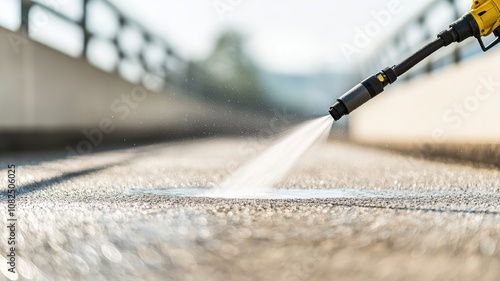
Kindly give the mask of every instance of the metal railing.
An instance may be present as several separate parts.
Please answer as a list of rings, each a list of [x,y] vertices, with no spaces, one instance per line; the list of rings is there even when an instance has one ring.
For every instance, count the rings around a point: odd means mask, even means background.
[[[29,0],[21,0],[21,31],[27,36],[29,36],[31,27],[30,14],[35,7],[39,7],[64,22],[78,26],[82,30],[83,37],[81,57],[89,62],[88,57],[89,44],[94,37],[101,40],[106,40],[113,45],[117,53],[118,58],[111,72],[118,72],[118,66],[123,60],[130,59],[140,62],[140,66],[143,71],[143,78],[146,75],[152,75],[158,79],[161,79],[164,84],[169,83],[174,83],[172,76],[184,76],[185,74],[182,65],[188,65],[169,45],[164,39],[150,32],[140,23],[126,16],[118,8],[108,1],[104,0],[81,0],[81,7],[82,11],[80,20],[76,20],[68,16],[41,2]],[[118,29],[112,38],[103,38],[88,29],[88,22],[93,16],[89,11],[88,6],[94,2],[100,2],[104,4],[117,15],[118,23]],[[132,26],[138,30],[142,37],[140,51],[136,54],[127,53],[120,42],[119,38],[124,29],[129,26]],[[146,50],[149,44],[153,44],[153,40],[156,47],[160,45],[163,50],[165,59],[153,62],[146,60]],[[171,66],[171,60],[175,61],[178,68],[173,70]]]
[[[470,0],[435,0],[422,9],[419,13],[403,25],[390,37],[375,49],[373,56],[369,59],[360,67],[360,71],[363,76],[367,76],[388,66],[394,65],[430,41],[437,36],[438,32],[443,29],[447,28],[447,25],[439,26],[440,30],[434,29],[436,25],[430,22],[436,18],[433,14],[440,5],[451,13],[448,25],[463,15],[468,11],[465,7],[470,7]],[[402,77],[404,79],[410,79],[424,73],[429,73],[445,67],[449,65],[459,63],[463,60],[473,56],[482,52],[478,43],[473,39],[469,39],[461,43],[448,46],[445,50],[441,50],[418,65]],[[415,31],[423,35],[417,42],[409,42],[408,34]],[[396,50],[391,52],[386,49]]]

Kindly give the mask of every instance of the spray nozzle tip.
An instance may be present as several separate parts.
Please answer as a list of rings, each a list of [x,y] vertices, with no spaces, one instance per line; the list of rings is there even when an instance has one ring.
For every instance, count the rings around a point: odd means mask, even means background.
[[[330,114],[333,118],[336,121],[340,120],[343,116],[348,114],[347,109],[344,104],[340,101],[337,101],[335,104],[330,107],[329,112]]]

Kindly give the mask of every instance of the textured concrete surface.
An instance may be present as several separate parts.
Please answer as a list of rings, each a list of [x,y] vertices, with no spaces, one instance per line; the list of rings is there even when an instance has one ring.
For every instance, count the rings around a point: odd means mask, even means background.
[[[222,199],[173,197],[131,192],[142,189],[192,187],[214,187],[244,162],[266,147],[267,143],[250,139],[211,139],[162,144],[125,150],[117,150],[70,158],[58,154],[5,158],[0,159],[2,180],[0,218],[3,226],[7,215],[5,198],[6,164],[13,162],[18,166],[19,196],[17,200],[18,224],[18,260],[19,278],[23,280],[490,280],[500,280],[500,171],[494,168],[431,161],[343,143],[329,142],[301,161],[288,178],[279,184],[277,188],[325,188],[397,191],[398,196],[319,199]],[[0,280],[5,279],[6,244],[2,241],[0,251]]]

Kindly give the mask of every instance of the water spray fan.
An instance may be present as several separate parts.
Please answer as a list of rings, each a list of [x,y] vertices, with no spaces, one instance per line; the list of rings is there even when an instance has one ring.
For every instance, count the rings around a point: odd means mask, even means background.
[[[449,28],[439,33],[436,39],[425,46],[398,64],[384,69],[378,73],[369,77],[340,97],[330,108],[329,112],[336,121],[349,114],[368,101],[384,91],[386,86],[395,82],[398,78],[430,55],[442,48],[448,46],[453,43],[459,43],[471,37],[476,37],[484,53],[489,50],[500,42],[500,0],[478,0],[472,2],[472,6],[470,11],[459,19],[451,24]],[[493,33],[496,38],[493,42],[488,45],[484,44],[482,37],[488,36]]]

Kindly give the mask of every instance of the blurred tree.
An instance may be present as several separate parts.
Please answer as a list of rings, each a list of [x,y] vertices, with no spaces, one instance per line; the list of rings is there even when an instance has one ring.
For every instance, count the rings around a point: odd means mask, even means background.
[[[263,92],[257,80],[256,70],[244,52],[243,47],[244,40],[240,34],[234,31],[225,31],[219,38],[216,43],[213,51],[205,60],[192,63],[190,67],[189,74],[192,81],[198,85],[198,90],[204,99],[208,99],[221,102],[228,103],[234,106],[241,107],[264,109],[267,103],[263,99]]]

